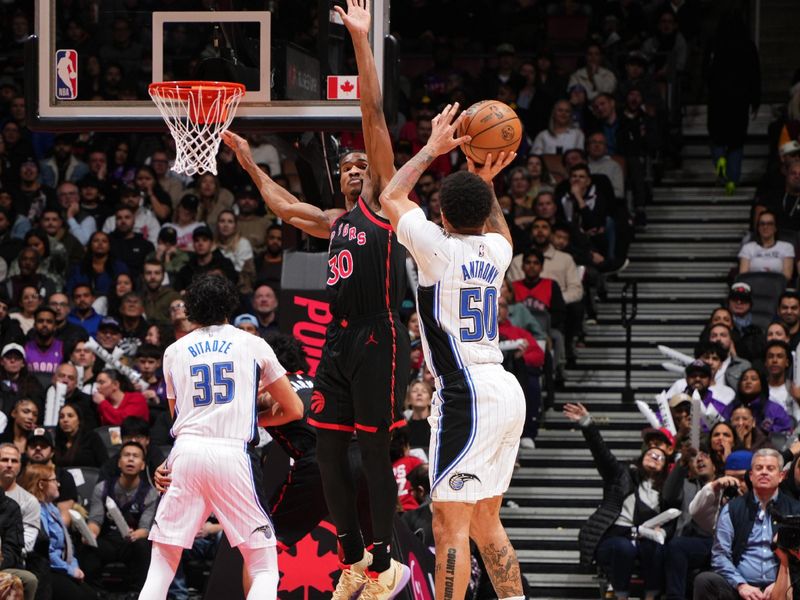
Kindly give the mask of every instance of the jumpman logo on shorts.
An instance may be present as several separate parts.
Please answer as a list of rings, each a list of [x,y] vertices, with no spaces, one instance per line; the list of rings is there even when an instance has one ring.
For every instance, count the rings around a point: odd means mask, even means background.
[[[374,331],[371,331],[369,337],[365,343],[365,346],[371,344],[371,343],[377,345],[378,345],[378,341],[375,339],[374,335]]]

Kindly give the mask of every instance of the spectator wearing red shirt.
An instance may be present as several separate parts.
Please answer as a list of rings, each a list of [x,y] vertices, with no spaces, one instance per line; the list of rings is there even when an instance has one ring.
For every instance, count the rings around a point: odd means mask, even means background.
[[[543,253],[534,247],[523,252],[522,267],[525,277],[512,283],[516,303],[521,301],[532,313],[545,312],[549,314],[551,327],[563,332],[566,307],[562,292],[557,282],[551,279],[541,277],[544,261]]]
[[[104,370],[96,377],[96,390],[92,397],[97,407],[101,425],[119,426],[126,417],[133,416],[139,417],[149,422],[149,412],[145,397],[139,392],[126,392],[122,390],[122,378],[115,370]]]
[[[413,493],[413,489],[407,477],[410,472],[424,462],[419,458],[410,454],[410,447],[408,435],[405,427],[394,430],[390,450],[390,455],[393,467],[393,471],[398,488],[398,505],[402,512],[413,510],[419,507],[419,503]]]
[[[515,351],[515,360],[513,372],[517,377],[524,391],[526,400],[526,418],[520,442],[522,448],[533,448],[535,438],[538,432],[538,418],[541,407],[541,388],[540,383],[541,369],[544,364],[545,358],[544,352],[534,337],[527,330],[513,325],[508,318],[508,301],[502,295],[498,299],[498,328],[500,340],[523,340],[522,347]],[[518,361],[520,357],[524,363],[524,368],[520,367]],[[504,361],[504,366],[510,370],[508,363]]]

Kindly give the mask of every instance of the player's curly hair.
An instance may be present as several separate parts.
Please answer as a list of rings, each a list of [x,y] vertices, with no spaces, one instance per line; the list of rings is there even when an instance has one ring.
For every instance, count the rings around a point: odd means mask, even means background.
[[[239,303],[239,295],[233,284],[228,278],[217,275],[201,275],[193,280],[187,289],[184,299],[187,317],[190,321],[202,326],[206,326],[223,324],[237,310]]]
[[[448,176],[443,180],[440,192],[441,212],[453,228],[457,230],[478,228],[483,226],[491,211],[493,199],[492,192],[480,177],[467,171],[459,171]]]
[[[294,337],[290,335],[281,333],[275,333],[265,336],[265,339],[275,353],[278,360],[287,372],[294,373],[302,371],[307,372],[309,368],[305,352],[300,342]]]

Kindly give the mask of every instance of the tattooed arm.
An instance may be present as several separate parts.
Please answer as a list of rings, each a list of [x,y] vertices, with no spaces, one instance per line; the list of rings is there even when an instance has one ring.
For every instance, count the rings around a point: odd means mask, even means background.
[[[463,114],[455,116],[458,111],[458,102],[453,105],[447,105],[441,114],[437,115],[432,121],[432,132],[426,145],[394,175],[380,196],[380,200],[383,211],[396,230],[400,218],[406,213],[418,207],[416,203],[409,200],[408,196],[413,189],[420,177],[437,157],[447,153],[462,143],[469,140],[468,135],[460,138],[455,137],[456,131]]]

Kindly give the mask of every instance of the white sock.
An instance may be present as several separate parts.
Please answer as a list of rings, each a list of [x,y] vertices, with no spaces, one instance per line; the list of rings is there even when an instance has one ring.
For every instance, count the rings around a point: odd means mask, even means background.
[[[145,583],[139,595],[139,600],[164,600],[167,595],[168,589],[174,578],[182,553],[182,547],[154,542],[152,549],[150,565]]]
[[[509,597],[501,599],[499,600],[526,600],[525,596],[519,596],[515,597]]]
[[[239,548],[251,579],[251,586],[246,600],[276,600],[279,575],[277,564],[277,553],[275,547],[261,548],[250,548],[243,544]]]

